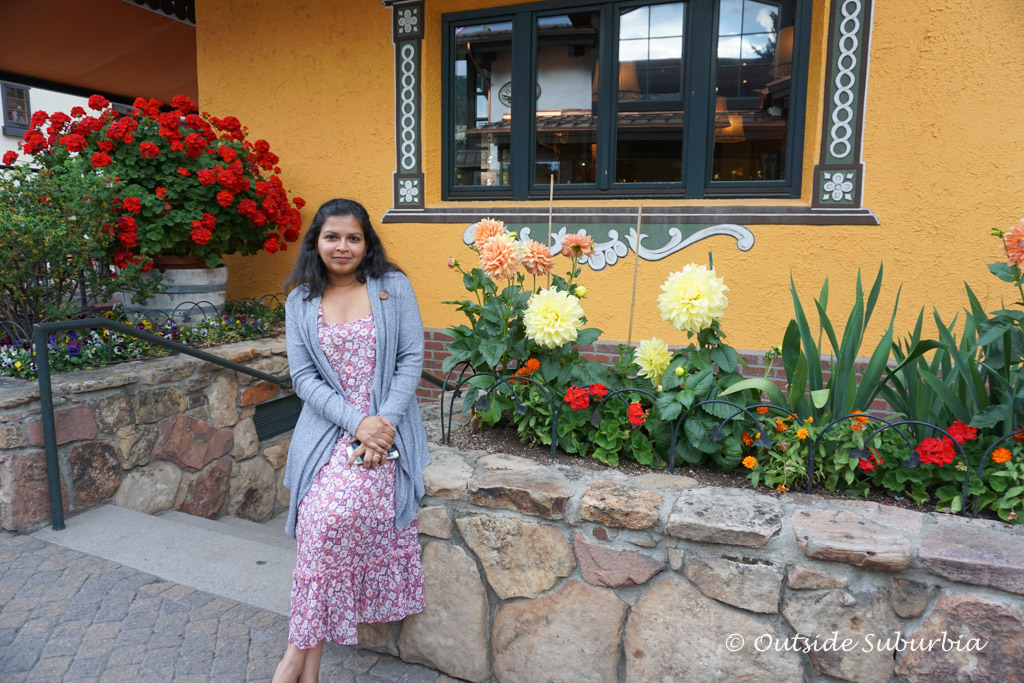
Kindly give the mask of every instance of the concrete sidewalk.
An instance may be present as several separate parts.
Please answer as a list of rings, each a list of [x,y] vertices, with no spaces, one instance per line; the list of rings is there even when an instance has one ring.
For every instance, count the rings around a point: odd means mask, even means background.
[[[287,618],[274,612],[170,582],[131,568],[29,536],[0,532],[0,680],[4,683],[63,681],[129,682],[134,683],[269,681],[286,644]],[[325,682],[438,683],[455,680],[424,667],[408,664],[396,658],[361,649],[328,643],[325,647],[320,679]]]

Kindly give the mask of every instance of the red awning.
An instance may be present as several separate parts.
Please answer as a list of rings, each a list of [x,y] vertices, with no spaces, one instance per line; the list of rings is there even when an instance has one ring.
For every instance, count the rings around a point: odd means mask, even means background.
[[[142,96],[168,101],[173,95],[186,94],[198,102],[198,92],[195,26],[122,0],[33,0],[29,2],[2,2],[0,10],[0,80],[79,94],[99,93],[117,99],[131,99]]]

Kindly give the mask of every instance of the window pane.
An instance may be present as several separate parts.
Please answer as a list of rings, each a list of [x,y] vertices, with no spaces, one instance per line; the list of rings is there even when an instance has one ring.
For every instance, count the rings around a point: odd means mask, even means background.
[[[618,79],[615,183],[648,182],[681,182],[683,178],[682,161],[683,127],[683,67],[684,3],[671,3],[622,11],[619,18]]]
[[[456,50],[454,69],[455,100],[454,105],[454,181],[456,186],[509,186],[511,95],[511,22],[495,22],[486,24],[459,26],[454,29]]]
[[[711,180],[716,181],[784,180],[787,176],[785,163],[790,106],[791,67],[793,47],[793,25],[795,17],[795,0],[772,3],[758,2],[754,0],[722,0],[718,19],[719,39],[716,54],[716,109],[714,121],[715,138]]]
[[[600,16],[595,10],[560,15],[556,17],[540,17],[537,22],[536,87],[536,138],[534,183],[549,184],[552,174],[556,184],[591,184],[596,182],[597,131],[596,101],[597,91],[597,65]]]

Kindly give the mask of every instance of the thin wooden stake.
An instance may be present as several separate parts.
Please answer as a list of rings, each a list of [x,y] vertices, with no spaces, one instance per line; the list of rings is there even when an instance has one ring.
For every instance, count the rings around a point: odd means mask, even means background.
[[[643,206],[641,202],[638,207],[637,225],[634,249],[634,268],[632,288],[632,293],[629,318],[629,324],[627,345],[631,347],[632,341],[632,334],[636,294],[640,241],[642,226],[642,210]]]
[[[553,215],[553,203],[554,181],[554,175],[552,172],[549,178],[549,215],[547,237],[545,245],[550,254],[550,242],[552,229]],[[550,269],[547,274],[547,282],[546,287],[550,289]]]

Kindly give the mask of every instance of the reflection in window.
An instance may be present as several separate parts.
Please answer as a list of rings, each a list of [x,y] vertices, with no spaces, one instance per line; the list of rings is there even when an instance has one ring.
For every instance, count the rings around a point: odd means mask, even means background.
[[[683,99],[684,3],[672,3],[623,9],[619,14],[617,122],[616,129],[616,183],[647,182],[682,182],[683,119],[684,113]]]
[[[31,111],[29,99],[29,87],[17,86],[4,83],[1,88],[3,119],[3,134],[21,136],[28,128],[31,118]]]
[[[712,181],[748,181],[781,180],[786,178],[785,165],[790,99],[795,1],[767,2],[752,0],[721,0],[718,21],[718,40],[716,58],[716,84],[715,139],[712,172]]]
[[[538,89],[536,104],[536,156],[534,179],[535,184],[548,184],[553,174],[555,184],[592,184],[596,182],[597,133],[597,118],[594,114],[594,102],[597,85],[597,63],[600,13],[593,11],[537,17],[536,28],[536,73]]]
[[[509,186],[511,95],[511,50],[512,22],[507,21],[455,27],[455,55],[454,72],[455,82],[454,127],[454,185],[459,186]]]

